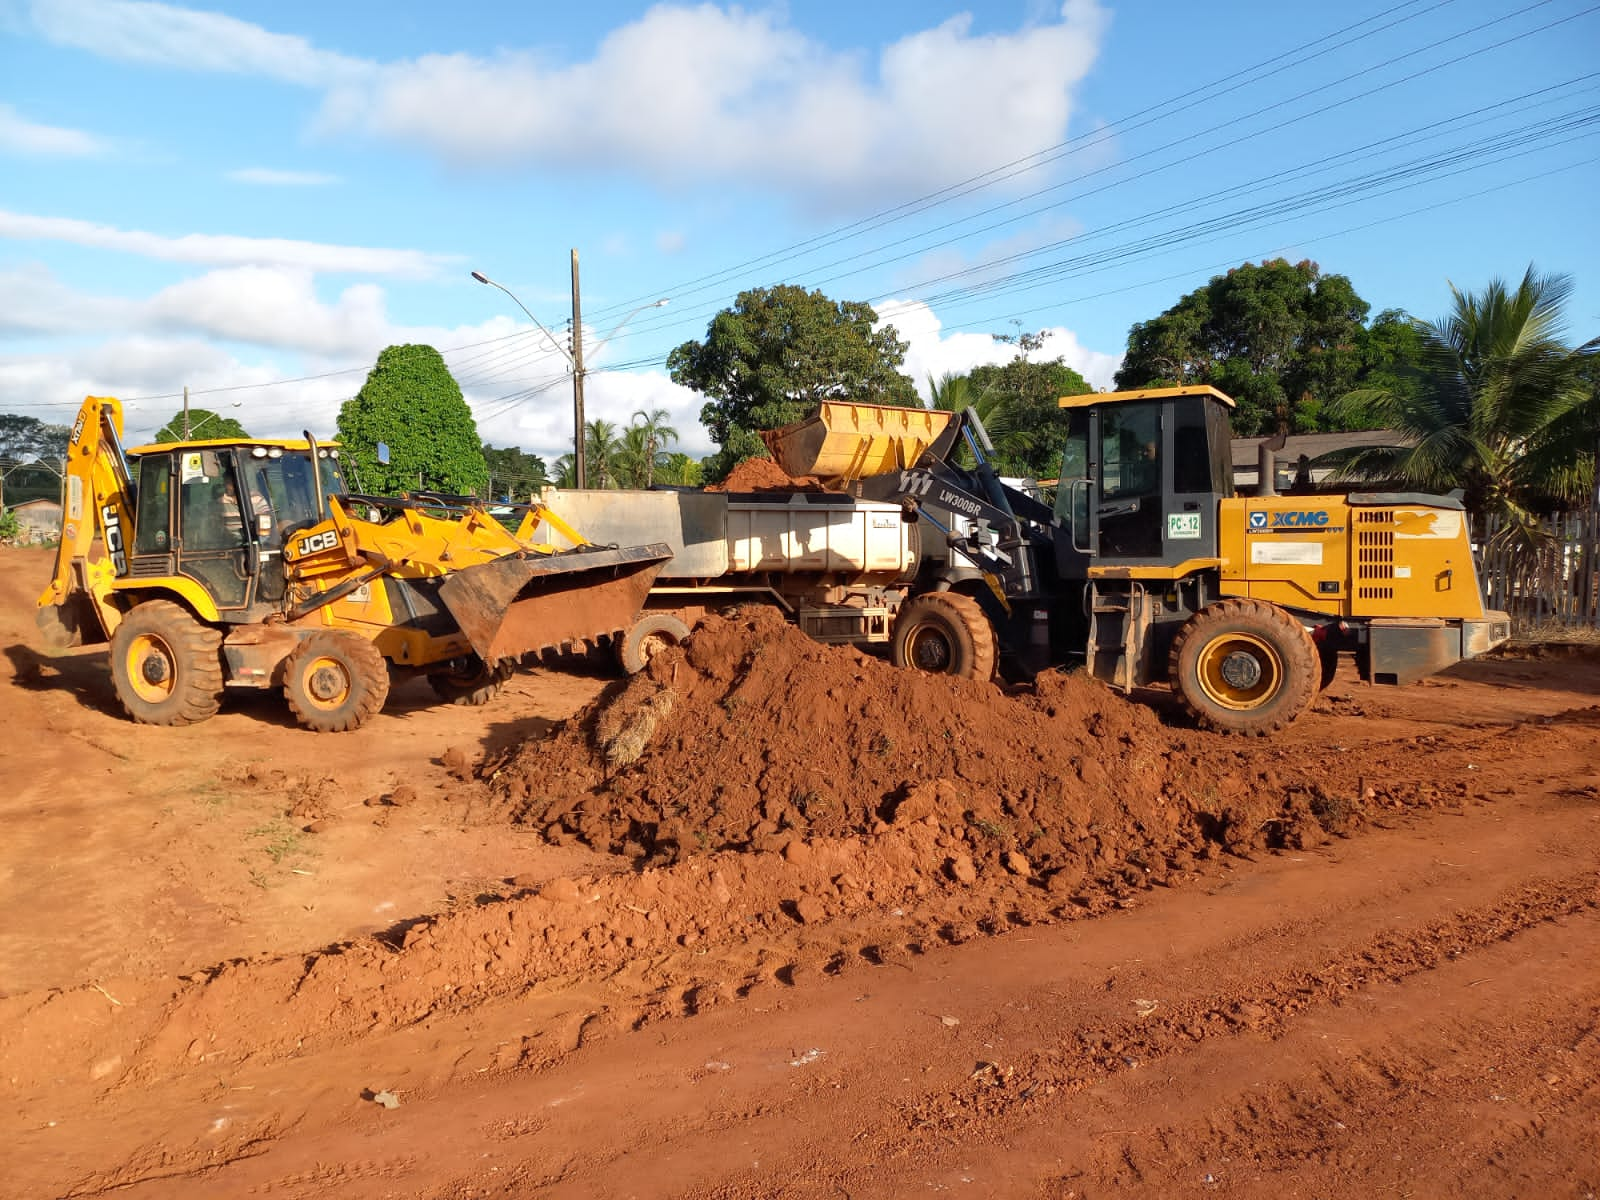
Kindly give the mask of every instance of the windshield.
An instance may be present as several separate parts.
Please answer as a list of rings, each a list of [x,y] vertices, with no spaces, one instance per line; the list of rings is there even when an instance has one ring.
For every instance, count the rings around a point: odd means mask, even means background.
[[[275,526],[279,528],[319,519],[313,469],[308,451],[261,451],[241,459],[255,514],[270,512]],[[329,495],[343,494],[348,490],[338,460],[330,457],[319,459],[324,492]]]

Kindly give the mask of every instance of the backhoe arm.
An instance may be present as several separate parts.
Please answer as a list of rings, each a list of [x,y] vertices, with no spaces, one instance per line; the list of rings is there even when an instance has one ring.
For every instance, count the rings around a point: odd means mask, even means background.
[[[38,624],[52,648],[105,643],[121,618],[121,611],[110,601],[112,581],[127,570],[126,544],[132,533],[132,483],[121,441],[122,405],[113,397],[86,397],[71,431],[64,476],[63,524],[52,579],[39,600]],[[103,554],[92,561],[90,555],[97,536],[103,543]]]

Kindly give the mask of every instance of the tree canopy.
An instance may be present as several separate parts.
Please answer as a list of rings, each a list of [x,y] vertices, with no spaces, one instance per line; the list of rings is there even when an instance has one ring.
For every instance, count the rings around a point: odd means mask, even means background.
[[[523,503],[550,482],[546,465],[542,458],[516,447],[494,447],[485,442],[482,452],[488,474],[488,491],[491,498],[508,496]]]
[[[156,432],[153,441],[159,444],[173,443],[186,440],[237,439],[247,439],[251,436],[237,419],[207,409],[190,407],[187,425],[189,433],[186,439],[184,415],[181,409]]]
[[[879,404],[917,404],[913,382],[900,372],[907,346],[892,325],[875,330],[877,315],[868,303],[832,301],[822,293],[787,284],[741,292],[734,306],[713,316],[703,341],[686,341],[671,352],[667,362],[672,379],[707,396],[700,418],[721,449],[705,462],[707,479],[720,480],[743,458],[766,454],[755,432],[800,420],[822,400],[840,399]]]
[[[1405,437],[1393,445],[1373,447],[1348,455],[1342,471],[1347,477],[1385,480],[1437,493],[1460,487],[1472,512],[1500,516],[1512,541],[1527,545],[1537,540],[1534,512],[1544,504],[1581,500],[1594,482],[1595,435],[1600,429],[1594,370],[1600,338],[1573,349],[1565,342],[1563,308],[1573,289],[1568,276],[1540,276],[1531,265],[1516,289],[1496,278],[1477,294],[1452,287],[1453,309],[1437,322],[1411,322],[1418,345],[1416,365],[1402,371],[1401,387],[1380,385],[1354,390],[1336,404],[1342,415],[1367,425],[1395,430]]]
[[[1067,416],[1057,403],[1062,396],[1084,394],[1093,390],[1089,383],[1061,357],[1035,362],[1029,357],[1044,345],[1045,333],[994,334],[994,338],[1017,346],[1015,356],[1005,364],[984,364],[963,375],[948,374],[929,383],[933,408],[954,411],[975,408],[995,447],[993,466],[1003,475],[1041,479],[1057,477],[1067,429]]]
[[[384,349],[357,395],[341,406],[337,425],[339,438],[363,488],[375,494],[397,494],[424,489],[455,494],[476,494],[488,484],[489,473],[474,420],[459,387],[439,353],[429,345],[397,345]],[[386,465],[378,463],[376,448],[379,441],[388,445],[390,462]]]
[[[1234,398],[1233,428],[1236,437],[1276,431],[1305,432],[1348,427],[1330,412],[1331,402],[1357,384],[1362,371],[1367,305],[1345,275],[1324,275],[1314,261],[1291,264],[1281,259],[1255,264],[1248,263],[1213,278],[1156,318],[1135,325],[1129,333],[1126,356],[1114,382],[1119,389],[1198,384],[1214,385]]]
[[[33,457],[57,461],[65,455],[71,430],[67,425],[48,424],[34,417],[12,414],[0,414],[0,459],[23,461]]]

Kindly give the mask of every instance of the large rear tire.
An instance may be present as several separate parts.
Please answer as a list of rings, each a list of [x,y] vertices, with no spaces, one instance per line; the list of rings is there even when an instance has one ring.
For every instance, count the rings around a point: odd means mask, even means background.
[[[895,665],[934,674],[945,674],[988,681],[995,672],[996,650],[993,629],[978,602],[971,597],[953,592],[934,592],[917,596],[902,605],[896,619],[891,642],[891,658]]]
[[[645,613],[615,641],[616,658],[623,671],[629,674],[635,674],[645,669],[656,654],[680,644],[690,636],[690,629],[681,619],[670,613]]]
[[[372,643],[354,632],[326,629],[307,636],[286,659],[284,689],[289,706],[301,725],[318,732],[338,732],[356,729],[381,710],[389,690],[389,675],[385,659]]]
[[[1169,665],[1170,677],[1186,708],[1203,727],[1230,733],[1265,734],[1292,722],[1310,703],[1317,693],[1322,667],[1313,639],[1293,616],[1275,605],[1255,600],[1229,599],[1210,605],[1189,619],[1173,642]]]
[[[429,673],[428,680],[435,694],[448,703],[466,706],[480,706],[488,703],[498,695],[513,672],[514,666],[510,661],[502,661],[492,670],[474,653],[451,662],[445,670]]]
[[[119,701],[136,722],[174,727],[202,722],[218,712],[223,691],[223,670],[220,654],[221,632],[201,622],[182,606],[169,600],[148,600],[135,606],[120,622],[110,641],[112,677]]]

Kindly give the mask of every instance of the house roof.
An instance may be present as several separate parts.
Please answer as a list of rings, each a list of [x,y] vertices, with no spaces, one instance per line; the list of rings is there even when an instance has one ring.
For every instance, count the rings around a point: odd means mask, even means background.
[[[1284,447],[1275,452],[1279,464],[1295,463],[1302,454],[1314,461],[1322,455],[1338,450],[1376,446],[1407,444],[1407,435],[1387,430],[1369,430],[1352,432],[1289,435]],[[1269,438],[1257,436],[1231,439],[1231,456],[1233,466],[1254,468],[1259,460],[1259,446]]]

